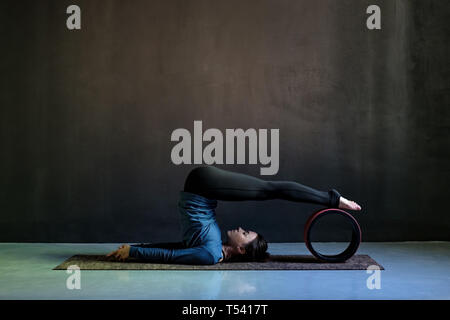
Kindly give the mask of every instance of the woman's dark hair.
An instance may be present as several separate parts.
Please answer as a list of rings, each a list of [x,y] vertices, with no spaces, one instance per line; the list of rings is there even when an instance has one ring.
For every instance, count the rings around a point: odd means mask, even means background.
[[[258,233],[256,238],[245,246],[245,254],[233,256],[233,260],[244,261],[263,261],[267,259],[270,255],[266,252],[268,247],[267,242],[262,235]]]

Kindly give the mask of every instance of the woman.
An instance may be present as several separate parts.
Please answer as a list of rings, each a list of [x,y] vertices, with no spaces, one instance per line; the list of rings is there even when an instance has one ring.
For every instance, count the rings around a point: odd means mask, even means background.
[[[203,166],[192,169],[184,183],[184,190],[180,192],[180,198],[178,206],[181,217],[181,221],[183,236],[183,242],[142,245],[123,245],[106,256],[121,260],[125,260],[130,257],[157,263],[200,264],[215,264],[219,262],[236,260],[243,261],[261,261],[267,257],[267,243],[262,235],[252,231],[240,228],[227,231],[227,243],[222,243],[220,230],[215,218],[215,210],[218,200],[225,201],[235,201],[281,199],[298,202],[305,202],[323,205],[335,208],[355,210],[362,210],[358,204],[344,198],[334,189],[327,191],[320,191],[292,181],[267,181],[244,174],[228,171],[211,166]]]

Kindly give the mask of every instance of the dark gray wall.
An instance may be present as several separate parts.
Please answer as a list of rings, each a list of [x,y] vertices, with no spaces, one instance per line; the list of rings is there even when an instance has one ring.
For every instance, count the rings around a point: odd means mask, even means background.
[[[450,240],[448,204],[449,180],[449,1],[324,1],[275,0],[271,1],[165,1],[9,1],[1,1],[0,106],[0,242],[127,242],[176,241],[180,239],[177,206],[178,194],[186,175],[195,165],[173,165],[170,159],[171,132],[178,127],[193,130],[193,120],[202,120],[204,128],[280,128],[280,169],[277,175],[261,177],[273,180],[295,180],[319,189],[336,188],[344,195],[359,202],[365,211],[355,214],[361,224],[364,241],[428,240]],[[306,217],[319,206],[276,201],[219,204],[217,215],[222,230],[240,225],[259,231],[271,242],[301,241]],[[66,7],[74,2],[82,8],[82,30],[69,32],[66,27]],[[382,30],[370,31],[365,27],[366,9],[371,3],[381,6]],[[219,167],[259,176],[260,165],[223,165]]]

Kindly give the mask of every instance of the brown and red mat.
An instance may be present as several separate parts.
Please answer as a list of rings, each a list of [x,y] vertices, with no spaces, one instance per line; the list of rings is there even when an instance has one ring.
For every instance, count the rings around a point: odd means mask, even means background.
[[[54,270],[66,270],[69,266],[74,265],[78,266],[81,270],[366,270],[369,266],[374,265],[378,266],[381,271],[385,269],[368,255],[355,255],[346,261],[339,263],[335,263],[321,262],[314,257],[309,255],[273,255],[267,260],[263,262],[225,262],[212,265],[192,265],[170,264],[151,263],[143,261],[131,260],[122,262],[116,261],[103,255],[74,255],[53,269]]]

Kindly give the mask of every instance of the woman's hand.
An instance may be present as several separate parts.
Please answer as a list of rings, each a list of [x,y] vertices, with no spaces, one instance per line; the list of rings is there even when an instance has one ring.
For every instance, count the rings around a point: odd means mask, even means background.
[[[121,261],[122,261],[126,260],[129,256],[130,246],[128,245],[121,245],[118,249],[108,254],[107,257],[113,256],[115,258]]]

